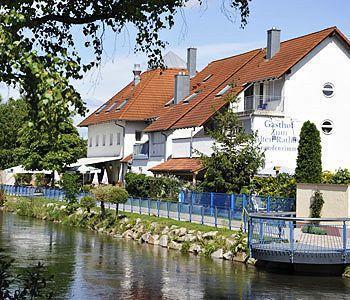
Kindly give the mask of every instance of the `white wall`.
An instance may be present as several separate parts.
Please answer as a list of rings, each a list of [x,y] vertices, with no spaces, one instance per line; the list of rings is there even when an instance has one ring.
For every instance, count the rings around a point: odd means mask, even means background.
[[[100,157],[109,156],[118,157],[116,156],[124,157],[132,153],[134,144],[136,143],[135,134],[136,131],[142,131],[146,126],[144,122],[133,122],[130,121],[126,122],[117,122],[122,126],[116,126],[115,122],[101,123],[96,125],[92,125],[88,127],[88,150],[87,157]],[[147,134],[143,133],[141,142],[145,142],[148,138]],[[110,141],[111,135],[113,138],[113,143],[110,145]],[[99,139],[98,146],[96,146],[97,135]],[[125,127],[125,137],[123,138],[124,131],[122,127]],[[105,145],[103,145],[103,138],[105,135]],[[119,141],[118,134],[120,138],[120,145],[117,141]]]
[[[123,132],[121,128],[116,126],[114,122],[109,122],[107,123],[103,123],[95,125],[90,125],[88,128],[88,140],[87,157],[105,157],[103,156],[112,157],[117,157],[122,154],[123,142]],[[105,137],[105,145],[103,145],[103,137]],[[120,144],[116,143],[120,138]],[[96,141],[98,137],[98,146]],[[111,141],[111,136],[112,138],[112,144]]]
[[[322,143],[322,152],[323,166],[324,170],[334,170],[340,167],[350,167],[350,159],[349,150],[350,144],[349,117],[350,107],[349,94],[350,72],[350,57],[347,51],[337,38],[331,37],[322,43],[309,55],[301,62],[296,65],[292,70],[291,74],[286,78],[285,89],[285,115],[291,117],[297,121],[302,123],[307,120],[314,122],[320,131]],[[321,123],[327,119],[333,120],[334,126],[333,134],[327,135],[321,132]],[[322,92],[322,86],[328,82],[332,83],[335,88],[334,96],[330,98],[325,97]]]

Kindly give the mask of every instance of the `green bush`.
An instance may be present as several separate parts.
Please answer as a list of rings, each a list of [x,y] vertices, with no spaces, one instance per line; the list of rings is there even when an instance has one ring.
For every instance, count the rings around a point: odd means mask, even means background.
[[[31,183],[32,178],[32,174],[24,173],[26,174],[15,174],[15,185],[22,185],[20,186],[30,185]]]
[[[80,205],[84,208],[85,208],[89,213],[91,209],[92,208],[96,206],[96,201],[94,197],[90,196],[85,196],[83,197],[82,197],[80,201]]]
[[[321,217],[321,213],[323,206],[324,202],[322,193],[319,191],[315,191],[314,195],[311,197],[310,212],[310,217],[313,218],[319,218]]]
[[[119,209],[119,204],[125,203],[127,201],[128,197],[129,196],[127,191],[124,188],[116,186],[107,186],[107,192],[108,202],[116,205],[116,215],[118,215]]]
[[[178,197],[178,194],[182,188],[183,184],[182,182],[175,178],[163,177],[153,177],[147,176],[143,174],[127,173],[125,177],[125,181],[126,183],[125,187],[130,196],[136,198],[151,198],[160,199],[164,200],[177,201]]]
[[[302,232],[305,233],[313,234],[318,235],[327,235],[327,234],[326,230],[322,228],[312,224],[309,224],[302,227]]]
[[[322,175],[322,170],[321,151],[322,151],[320,135],[319,131],[317,129],[315,124],[309,121],[307,121],[303,124],[300,135],[300,139],[298,149],[297,162],[297,166],[295,172],[295,176],[298,183],[321,183]]]
[[[108,190],[108,186],[104,186],[100,185],[95,187],[91,190],[92,194],[95,196],[96,200],[100,202],[101,212],[101,216],[104,217],[106,213],[105,207],[105,203],[108,202],[108,196],[109,198]]]
[[[245,193],[249,192],[253,192],[259,195],[266,195],[278,197],[283,197],[294,198],[296,195],[296,182],[295,177],[286,173],[281,173],[274,177],[272,176],[263,177],[261,176],[256,176],[252,179],[250,187],[246,189]]]
[[[63,174],[61,182],[62,187],[65,193],[65,197],[67,201],[72,203],[77,201],[76,197],[80,190],[80,186],[78,182],[79,178],[79,175],[72,173],[68,173],[68,172]]]
[[[41,187],[46,185],[45,174],[41,173],[37,173],[36,175],[35,173],[35,186],[40,187]]]
[[[350,184],[350,172],[348,169],[344,168],[345,169],[338,169],[333,176],[331,180],[331,183],[334,184]]]

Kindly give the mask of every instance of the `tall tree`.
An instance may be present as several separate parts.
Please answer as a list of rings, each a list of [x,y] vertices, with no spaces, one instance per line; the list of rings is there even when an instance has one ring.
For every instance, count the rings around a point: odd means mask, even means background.
[[[14,166],[21,164],[22,162],[18,154],[18,149],[20,145],[18,141],[19,135],[19,131],[23,125],[26,121],[28,116],[28,111],[26,103],[23,99],[13,100],[15,99],[10,99],[6,102],[0,102],[0,169],[2,170]]]
[[[136,50],[143,51],[148,54],[150,66],[161,66],[161,50],[166,44],[159,36],[161,29],[170,28],[174,25],[174,14],[185,6],[191,0],[83,0],[30,0],[26,1],[16,0],[12,1],[0,1],[0,82],[19,88],[28,105],[28,119],[21,133],[21,152],[26,169],[47,169],[60,170],[67,164],[74,162],[78,157],[78,153],[75,149],[80,141],[72,122],[74,114],[85,115],[86,109],[80,95],[71,84],[72,80],[81,79],[84,72],[100,62],[103,49],[103,39],[106,29],[110,29],[117,34],[127,25],[132,24],[136,29]],[[221,0],[228,3],[232,13],[238,11],[241,17],[241,24],[245,24],[249,15],[249,0]],[[96,59],[83,63],[77,50],[76,43],[81,44],[81,38],[74,39],[81,32],[85,47],[93,49]],[[203,0],[197,0],[201,5]]]
[[[209,131],[209,135],[214,139],[213,154],[209,157],[202,154],[201,158],[206,169],[205,177],[202,185],[204,190],[214,192],[235,193],[239,193],[244,186],[248,186],[251,180],[264,163],[264,154],[257,141],[257,136],[255,132],[250,133],[246,132],[239,121],[234,109],[230,107],[217,115],[214,121],[214,129]]]
[[[320,134],[315,124],[309,121],[306,121],[301,128],[297,159],[297,166],[295,172],[297,182],[302,183],[321,183],[322,179],[322,166],[321,153],[322,151]]]

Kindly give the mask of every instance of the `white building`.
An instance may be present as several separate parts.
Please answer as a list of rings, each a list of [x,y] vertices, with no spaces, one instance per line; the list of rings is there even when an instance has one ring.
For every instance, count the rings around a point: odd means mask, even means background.
[[[82,127],[88,127],[88,142],[87,157],[81,159],[76,163],[70,166],[90,165],[107,170],[109,181],[113,183],[120,181],[127,170],[134,151],[138,154],[148,153],[148,149],[141,145],[148,140],[148,136],[142,132],[149,123],[148,120],[164,107],[165,102],[172,97],[174,88],[174,78],[177,73],[186,71],[186,63],[174,53],[170,52],[164,56],[164,63],[168,68],[164,70],[158,69],[147,70],[141,74],[140,65],[136,65],[133,72],[134,78],[132,82],[125,87],[79,124]]]
[[[276,29],[269,29],[267,47],[212,62],[198,74],[192,73],[177,76],[174,97],[169,96],[164,107],[144,130],[149,136],[148,153],[134,154],[131,168],[134,172],[172,174],[195,178],[203,169],[198,159],[198,151],[210,155],[213,141],[206,135],[206,128],[212,126],[213,115],[227,104],[224,97],[229,93],[237,94],[237,111],[246,129],[256,131],[265,151],[266,163],[260,174],[274,174],[276,169],[282,172],[294,172],[300,131],[303,122],[309,120],[315,123],[321,133],[323,169],[334,170],[341,167],[350,168],[350,156],[348,152],[350,141],[349,121],[350,103],[348,99],[348,92],[350,73],[350,42],[335,26],[313,33],[286,41],[280,43],[280,31]]]

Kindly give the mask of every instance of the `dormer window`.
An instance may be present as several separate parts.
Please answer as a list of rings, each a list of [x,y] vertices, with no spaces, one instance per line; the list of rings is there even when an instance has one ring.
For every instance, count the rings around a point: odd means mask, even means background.
[[[213,75],[214,74],[209,74],[209,75],[205,77],[202,81],[203,83],[209,80]]]
[[[116,101],[112,103],[106,111],[106,113],[107,113],[114,109],[115,107],[118,103],[118,101]]]
[[[98,115],[106,106],[106,104],[104,104],[96,111],[96,115]]]
[[[172,99],[165,104],[165,106],[171,106],[169,105],[174,104],[174,96]]]
[[[183,100],[183,103],[189,103],[190,101],[191,100],[197,96],[198,94],[199,93],[194,93],[192,94]]]
[[[127,104],[128,100],[129,99],[126,99],[122,101],[120,105],[116,108],[117,111],[120,110]]]
[[[228,85],[226,86],[220,91],[216,94],[216,97],[219,97],[223,95],[229,90],[231,89],[231,85]]]

